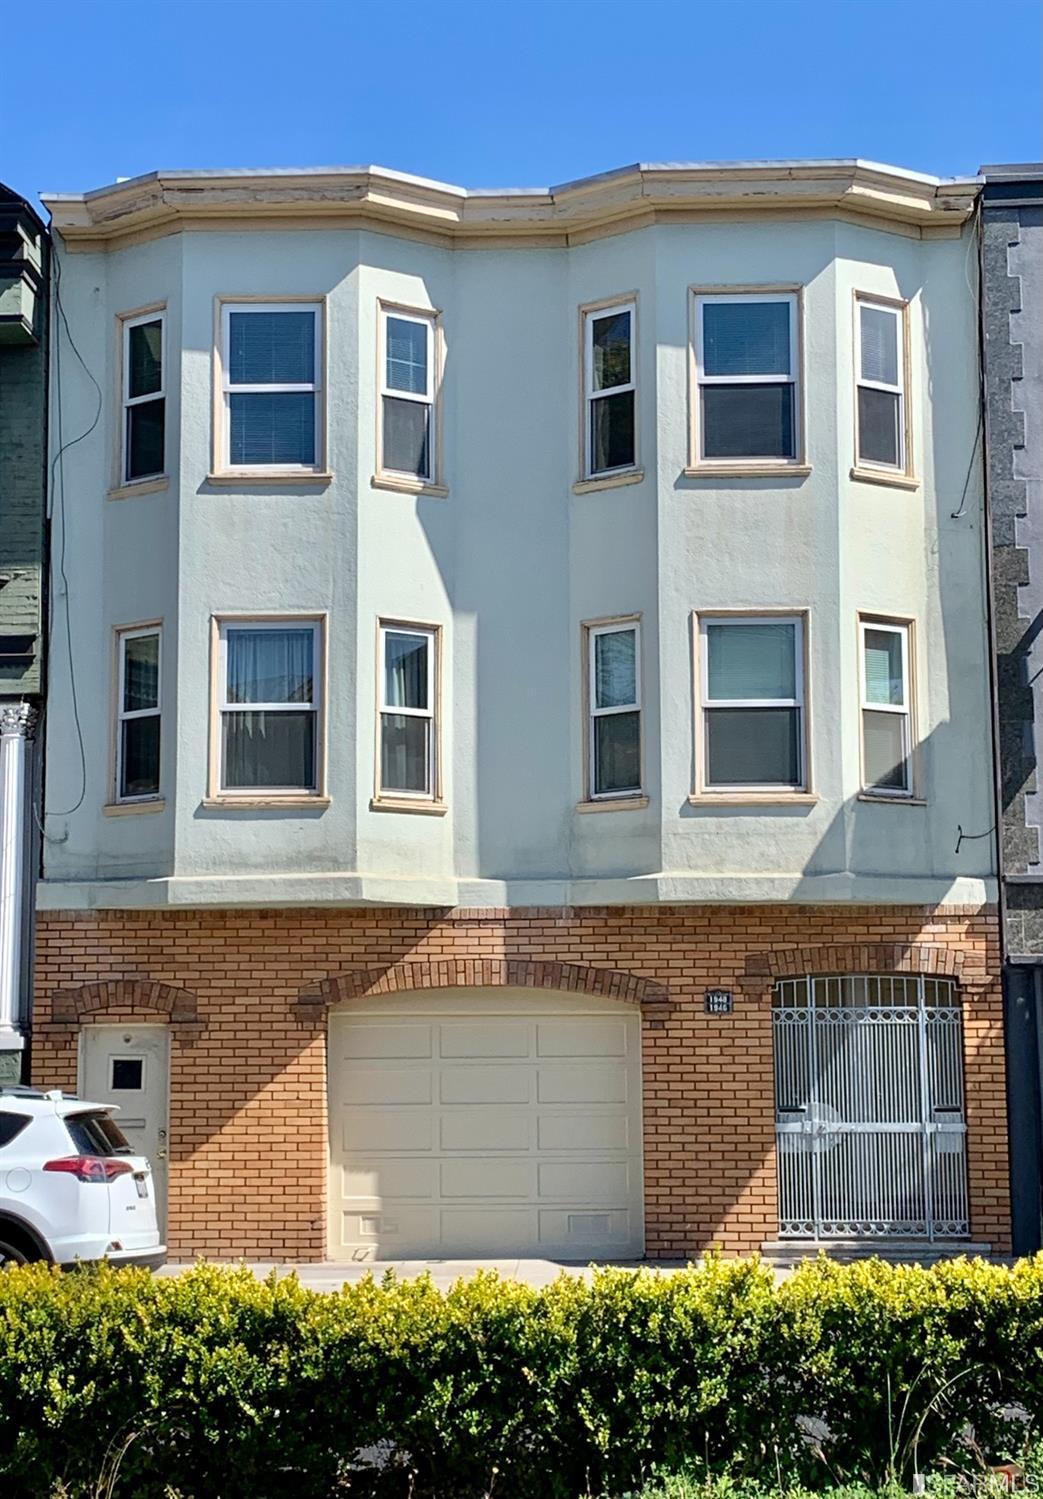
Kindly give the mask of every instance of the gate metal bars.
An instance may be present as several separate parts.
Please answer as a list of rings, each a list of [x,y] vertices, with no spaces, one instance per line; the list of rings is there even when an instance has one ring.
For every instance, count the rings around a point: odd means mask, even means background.
[[[962,1237],[969,1233],[964,1105],[962,1012],[955,983],[945,979],[881,975],[787,979],[776,984],[773,1007],[776,1123],[781,1236],[813,1239]]]

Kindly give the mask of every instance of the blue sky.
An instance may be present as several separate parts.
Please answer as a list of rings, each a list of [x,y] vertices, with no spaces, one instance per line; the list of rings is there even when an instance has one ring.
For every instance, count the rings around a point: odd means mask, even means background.
[[[1040,90],[1043,9],[1038,0],[660,0],[385,0],[51,0],[46,11],[46,44],[32,58],[39,68],[9,68],[0,93],[0,177],[23,192],[79,191],[157,168],[376,163],[473,187],[549,184],[639,160],[694,160],[857,155],[944,175],[974,172],[980,163],[1043,158],[1043,105]]]

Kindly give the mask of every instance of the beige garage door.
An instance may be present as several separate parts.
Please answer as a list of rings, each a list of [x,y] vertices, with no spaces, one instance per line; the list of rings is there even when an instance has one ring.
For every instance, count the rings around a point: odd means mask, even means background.
[[[330,1253],[334,1259],[499,1256],[535,1256],[578,1259],[636,1256],[643,1250],[639,1015],[617,1002],[556,992],[458,989],[397,996],[331,1014],[329,1041],[330,1135]]]

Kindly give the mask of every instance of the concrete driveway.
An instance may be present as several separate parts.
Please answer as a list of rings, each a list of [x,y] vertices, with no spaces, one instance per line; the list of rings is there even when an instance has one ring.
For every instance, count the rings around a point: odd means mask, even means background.
[[[274,1269],[279,1276],[296,1273],[302,1285],[311,1289],[330,1291],[339,1289],[342,1285],[356,1282],[371,1274],[378,1278],[391,1269],[401,1278],[414,1278],[428,1271],[438,1289],[447,1289],[458,1280],[471,1277],[481,1270],[494,1271],[504,1278],[510,1278],[538,1288],[550,1283],[563,1273],[590,1277],[590,1265],[537,1259],[491,1259],[487,1260],[416,1260],[352,1263],[277,1264],[270,1262],[227,1262],[244,1263],[260,1280]],[[685,1267],[685,1261],[658,1261],[654,1262],[626,1262],[624,1268],[650,1268],[670,1274]],[[192,1267],[193,1262],[169,1262],[156,1273],[165,1276],[177,1275]]]

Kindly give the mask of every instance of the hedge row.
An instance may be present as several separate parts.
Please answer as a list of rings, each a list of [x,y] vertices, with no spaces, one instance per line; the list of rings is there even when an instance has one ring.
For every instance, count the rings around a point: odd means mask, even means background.
[[[1008,1456],[1043,1431],[1043,1260],[1042,1256],[1009,1269],[966,1260],[924,1269],[812,1262],[781,1284],[758,1262],[715,1261],[676,1275],[607,1270],[537,1290],[482,1274],[442,1295],[427,1281],[366,1280],[337,1294],[307,1292],[292,1278],[258,1283],[249,1272],[202,1265],[173,1280],[101,1268],[65,1274],[37,1265],[0,1271],[0,1494],[182,1495],[213,1499],[350,1494],[425,1499],[564,1499],[636,1491],[653,1473],[692,1472],[758,1479],[768,1487],[906,1480],[947,1460],[961,1466]]]

